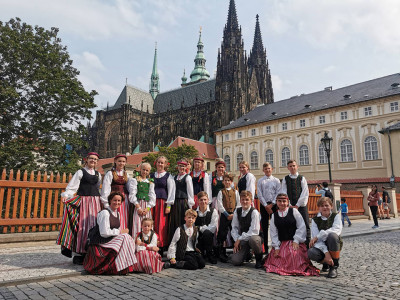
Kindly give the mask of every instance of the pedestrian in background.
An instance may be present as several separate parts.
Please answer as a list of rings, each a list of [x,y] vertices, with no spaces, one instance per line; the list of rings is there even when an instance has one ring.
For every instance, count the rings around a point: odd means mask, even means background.
[[[372,189],[368,196],[367,201],[368,199],[368,205],[370,208],[373,218],[374,222],[374,226],[371,228],[375,229],[379,228],[377,216],[378,207],[378,203],[380,196],[379,191],[378,193],[377,187],[376,185],[372,185],[371,188]]]

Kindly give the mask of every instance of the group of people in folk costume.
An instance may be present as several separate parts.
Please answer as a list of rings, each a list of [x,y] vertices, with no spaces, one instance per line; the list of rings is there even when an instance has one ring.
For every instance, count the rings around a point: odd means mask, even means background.
[[[178,174],[174,176],[167,171],[168,164],[167,157],[159,156],[155,162],[155,172],[150,174],[151,164],[141,163],[139,172],[135,178],[130,178],[125,170],[127,159],[126,155],[116,155],[112,169],[105,174],[101,191],[99,192],[101,176],[95,169],[100,155],[92,151],[87,156],[84,167],[75,173],[61,197],[65,205],[63,218],[57,243],[61,246],[62,254],[73,258],[73,263],[82,264],[90,274],[125,274],[129,272],[145,272],[150,274],[171,267],[194,270],[204,268],[206,260],[210,263],[228,262],[227,248],[234,248],[230,259],[233,264],[239,266],[255,257],[255,268],[283,275],[298,275],[311,276],[326,272],[330,278],[336,277],[342,243],[341,237],[342,223],[339,215],[332,211],[332,200],[328,197],[321,197],[318,202],[319,213],[312,219],[310,228],[307,204],[309,193],[306,179],[298,173],[298,166],[295,160],[288,161],[289,174],[281,181],[272,175],[273,169],[270,163],[263,163],[264,176],[257,181],[250,169],[248,163],[244,161],[239,164],[240,174],[236,187],[233,175],[226,172],[225,162],[219,159],[211,176],[204,171],[204,160],[200,157],[193,158],[193,170],[190,170],[190,162],[184,159],[178,162]],[[311,259],[322,264],[322,271],[312,266]],[[260,207],[260,212],[255,207],[256,186]],[[270,235],[272,249],[268,252],[268,231]],[[167,250],[167,260],[161,260]]]

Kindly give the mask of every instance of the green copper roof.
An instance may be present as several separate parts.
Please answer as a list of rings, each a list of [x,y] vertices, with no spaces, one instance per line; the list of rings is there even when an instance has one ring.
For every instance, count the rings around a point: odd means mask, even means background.
[[[159,152],[160,151],[159,148],[159,144],[157,144],[154,149],[153,151],[155,152]]]
[[[203,134],[199,140],[200,142],[204,142],[205,139]]]
[[[159,76],[157,68],[157,43],[155,46],[154,60],[153,63],[153,67],[152,71],[150,84],[149,91],[154,100],[159,92]]]
[[[132,153],[132,154],[136,154],[140,153],[140,145],[138,144]]]
[[[190,77],[191,79],[190,83],[191,82],[195,82],[199,80],[207,80],[211,77],[210,76],[209,72],[206,70],[205,65],[206,60],[204,55],[203,48],[203,44],[201,40],[201,30],[200,28],[199,36],[199,40],[197,46],[197,54],[194,60],[195,64],[195,67],[191,73]]]
[[[182,84],[185,84],[187,82],[187,78],[185,74],[185,68],[183,74],[183,75],[181,79],[182,80]]]

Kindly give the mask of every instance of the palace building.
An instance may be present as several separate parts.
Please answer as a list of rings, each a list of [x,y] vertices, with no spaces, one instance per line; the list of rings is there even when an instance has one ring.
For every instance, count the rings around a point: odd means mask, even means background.
[[[214,144],[214,131],[239,118],[261,104],[269,104],[274,102],[270,71],[265,49],[263,45],[258,14],[256,18],[253,46],[247,57],[239,24],[234,0],[230,0],[227,21],[223,31],[223,40],[217,54],[217,70],[215,79],[211,79],[206,67],[206,61],[203,50],[204,46],[200,31],[194,68],[190,75],[190,80],[183,74],[180,87],[168,92],[161,92],[159,88],[161,79],[157,70],[157,47],[155,51],[149,91],[143,91],[132,86],[126,84],[114,105],[97,111],[94,126],[88,126],[90,148],[96,151],[103,157],[111,157],[119,153],[134,153],[153,150],[156,145],[166,146],[179,136]]]

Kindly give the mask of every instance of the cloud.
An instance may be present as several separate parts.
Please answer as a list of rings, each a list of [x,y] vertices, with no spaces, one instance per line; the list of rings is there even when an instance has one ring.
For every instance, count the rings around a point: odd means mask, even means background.
[[[331,66],[328,66],[322,69],[324,70],[321,70],[325,73],[329,73],[334,71],[338,68],[337,67],[333,65],[329,65]]]
[[[279,76],[277,75],[271,75],[272,87],[273,85],[274,92],[278,92],[282,90],[283,82]]]

